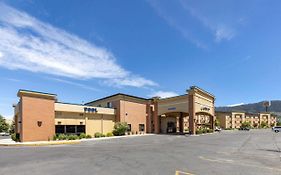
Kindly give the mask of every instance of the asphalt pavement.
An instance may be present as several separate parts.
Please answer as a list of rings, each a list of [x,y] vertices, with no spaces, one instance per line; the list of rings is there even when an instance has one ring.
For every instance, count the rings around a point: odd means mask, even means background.
[[[23,174],[58,175],[85,175],[91,174],[108,175],[132,175],[136,174],[141,175],[174,175],[176,171],[188,174],[205,175],[209,174],[214,175],[226,174],[233,175],[243,174],[252,175],[281,175],[281,133],[274,133],[269,130],[252,130],[250,131],[224,131],[220,133],[198,136],[153,135],[149,136],[114,139],[84,142],[76,145],[64,145],[37,147],[0,147],[0,174],[11,175]]]

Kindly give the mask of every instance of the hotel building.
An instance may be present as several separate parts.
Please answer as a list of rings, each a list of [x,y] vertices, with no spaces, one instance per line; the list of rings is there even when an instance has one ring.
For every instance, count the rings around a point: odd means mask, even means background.
[[[213,129],[214,125],[215,108],[214,107],[215,97],[208,92],[195,86],[189,88],[184,95],[167,98],[162,99],[158,97],[150,98],[143,98],[120,93],[90,102],[83,104],[73,104],[58,102],[56,94],[45,93],[26,90],[18,90],[19,103],[14,106],[15,114],[16,132],[21,142],[30,141],[36,141],[51,140],[55,134],[63,133],[68,134],[76,134],[85,133],[93,136],[96,132],[105,133],[112,132],[115,122],[125,122],[130,126],[128,131],[135,134],[142,133],[164,133],[179,133],[188,132],[195,135],[197,129],[203,127]]]
[[[251,126],[252,127],[256,128],[260,127],[262,123],[264,123],[269,127],[277,126],[276,125],[277,121],[275,116],[274,116],[269,113],[257,113],[259,114],[240,112],[216,112],[216,119],[219,120],[220,124],[223,129],[231,128],[235,129],[239,129],[241,126],[243,122],[249,122]]]

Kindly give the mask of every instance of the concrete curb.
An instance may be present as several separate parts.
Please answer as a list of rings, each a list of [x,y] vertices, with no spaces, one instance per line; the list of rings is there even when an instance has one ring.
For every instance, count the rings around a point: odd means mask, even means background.
[[[72,141],[56,141],[42,142],[22,143],[0,143],[0,146],[42,146],[55,145],[59,145],[74,144],[78,144],[82,142],[79,140],[74,140]]]
[[[106,140],[112,139],[125,138],[136,137],[147,136],[156,135],[154,134],[142,134],[140,135],[130,135],[118,136],[106,137],[96,138],[86,139],[82,139],[79,141],[84,142],[91,141]]]
[[[146,136],[153,135],[155,134],[144,134],[142,135],[134,135],[116,136],[109,137],[95,138],[88,139],[74,140],[54,141],[36,142],[28,142],[18,143],[20,142],[12,143],[0,143],[0,146],[40,146],[57,145],[61,145],[74,144],[78,144],[82,142],[92,141],[107,140],[112,139],[125,138]]]
[[[202,136],[209,135],[218,134],[220,132],[214,132],[212,133],[206,133],[202,134],[190,135],[191,136]]]

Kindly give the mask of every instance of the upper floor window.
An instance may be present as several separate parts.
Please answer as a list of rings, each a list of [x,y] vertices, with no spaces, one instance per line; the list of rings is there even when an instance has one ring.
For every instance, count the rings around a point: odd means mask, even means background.
[[[112,108],[112,102],[107,102],[107,108]]]

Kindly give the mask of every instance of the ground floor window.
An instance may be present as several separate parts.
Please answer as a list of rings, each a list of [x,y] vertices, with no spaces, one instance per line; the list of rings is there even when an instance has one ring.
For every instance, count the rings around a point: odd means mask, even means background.
[[[77,128],[77,133],[85,133],[85,125],[78,125],[76,126]]]
[[[56,134],[78,134],[85,133],[85,125],[57,125],[56,124],[55,129]]]
[[[65,133],[65,126],[63,125],[56,125],[55,130],[55,131],[57,134],[61,134]]]
[[[139,131],[143,132],[145,129],[145,125],[143,124],[139,124]]]
[[[66,125],[66,133],[76,133],[75,125]]]
[[[128,128],[127,131],[130,132],[131,132],[131,124],[128,124]]]

